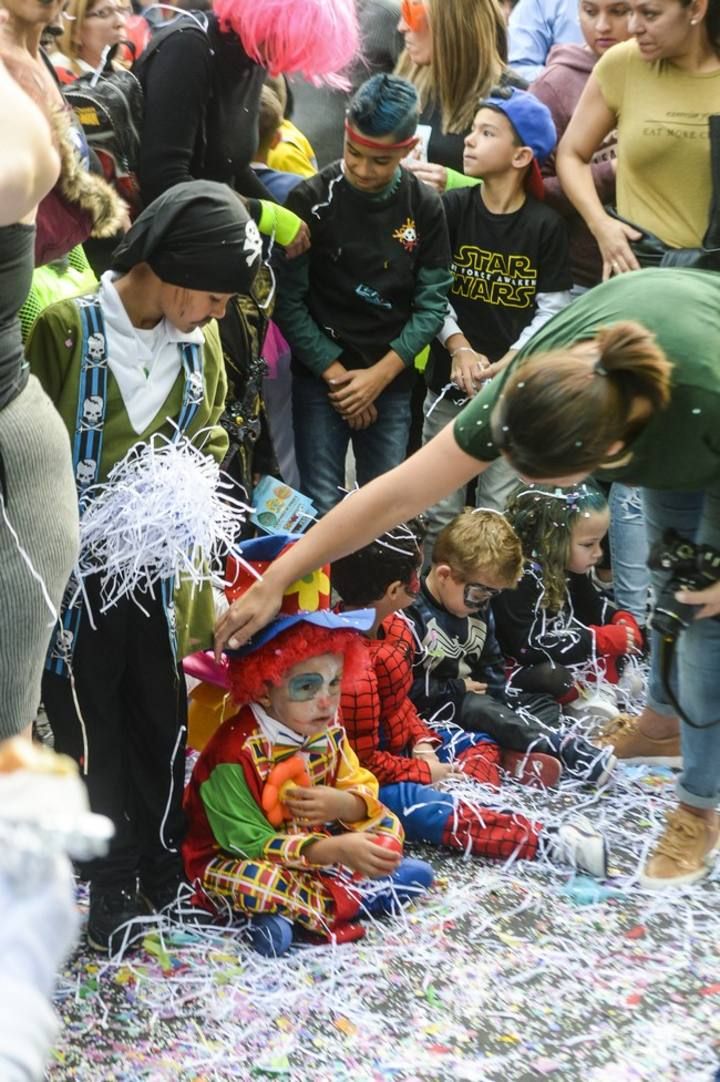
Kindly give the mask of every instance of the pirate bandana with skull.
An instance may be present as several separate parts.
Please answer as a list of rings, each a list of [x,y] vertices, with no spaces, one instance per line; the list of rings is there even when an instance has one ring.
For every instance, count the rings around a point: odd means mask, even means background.
[[[255,262],[261,258],[262,252],[262,240],[258,228],[253,220],[249,220],[245,226],[245,234],[243,244],[247,267],[252,267]]]

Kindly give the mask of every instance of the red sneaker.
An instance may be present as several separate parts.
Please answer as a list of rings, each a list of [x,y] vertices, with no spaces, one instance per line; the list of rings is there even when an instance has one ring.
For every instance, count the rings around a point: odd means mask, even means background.
[[[543,753],[514,751],[505,749],[502,753],[501,766],[518,784],[542,788],[553,788],[558,784],[562,771],[562,765],[559,759]]]

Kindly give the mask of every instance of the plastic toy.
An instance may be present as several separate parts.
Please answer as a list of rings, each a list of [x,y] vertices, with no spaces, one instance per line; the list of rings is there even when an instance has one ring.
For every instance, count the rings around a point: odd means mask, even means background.
[[[277,828],[285,820],[292,818],[291,814],[283,802],[284,797],[289,789],[297,786],[308,787],[312,784],[306,769],[305,759],[298,755],[294,755],[279,763],[270,771],[262,793],[261,804],[268,821]]]

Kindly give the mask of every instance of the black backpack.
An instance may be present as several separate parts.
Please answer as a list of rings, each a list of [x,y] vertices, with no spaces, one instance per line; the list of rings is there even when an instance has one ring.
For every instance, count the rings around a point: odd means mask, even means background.
[[[116,70],[109,66],[102,73],[93,72],[82,75],[75,82],[62,87],[63,95],[72,108],[82,126],[89,145],[100,161],[105,178],[128,204],[133,219],[142,208],[138,175],[144,111],[144,95],[142,86],[136,75],[126,70]],[[193,14],[181,13],[180,17],[156,30],[141,57],[143,63],[173,31],[194,29],[206,36],[206,25]]]
[[[63,92],[83,128],[89,145],[100,161],[105,178],[118,192],[130,208],[132,218],[142,209],[137,173],[138,169],[143,119],[143,90],[138,78],[129,71],[114,70],[97,77],[94,72],[81,76],[73,83],[63,87]]]

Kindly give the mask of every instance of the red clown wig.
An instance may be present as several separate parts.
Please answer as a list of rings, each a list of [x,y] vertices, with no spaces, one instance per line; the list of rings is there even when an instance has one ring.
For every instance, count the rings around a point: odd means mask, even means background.
[[[230,657],[228,668],[232,697],[240,705],[255,701],[266,692],[268,685],[281,685],[286,673],[298,663],[323,654],[342,654],[344,659],[342,689],[353,686],[366,670],[369,663],[368,652],[361,635],[354,631],[342,629],[328,629],[303,621],[286,629],[260,647],[257,651],[241,657]]]
[[[232,31],[240,40],[248,56],[273,75],[300,73],[308,80],[317,84],[324,82],[344,90],[349,84],[339,74],[360,52],[359,35],[354,0],[214,0],[213,7],[223,31]]]

